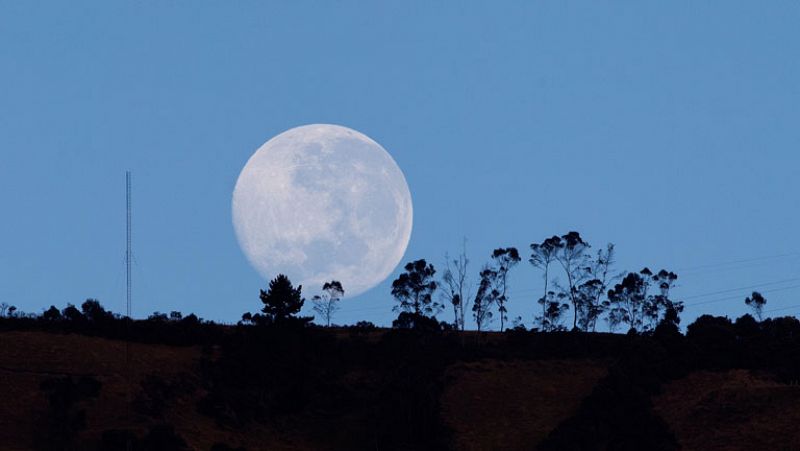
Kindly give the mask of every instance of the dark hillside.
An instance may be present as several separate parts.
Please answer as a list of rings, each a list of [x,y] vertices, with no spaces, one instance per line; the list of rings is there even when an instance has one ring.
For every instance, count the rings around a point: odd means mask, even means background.
[[[796,447],[800,441],[792,425],[800,416],[797,388],[800,323],[789,317],[757,323],[747,318],[732,322],[724,318],[701,317],[682,335],[667,327],[648,335],[553,332],[460,333],[455,331],[378,329],[367,326],[327,329],[296,323],[225,327],[203,322],[103,320],[78,324],[22,318],[0,320],[0,376],[6,395],[0,407],[0,441],[5,449],[162,449],[499,449],[754,449]],[[129,333],[130,342],[119,339]]]

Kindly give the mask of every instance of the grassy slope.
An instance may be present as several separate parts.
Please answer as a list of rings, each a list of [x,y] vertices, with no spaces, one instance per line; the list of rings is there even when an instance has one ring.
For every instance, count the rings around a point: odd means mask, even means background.
[[[66,335],[37,332],[2,332],[0,336],[0,384],[4,389],[4,398],[0,406],[0,441],[3,450],[32,449],[34,436],[46,411],[47,401],[39,386],[44,379],[55,376],[74,375],[92,375],[103,384],[99,397],[86,403],[88,429],[81,433],[80,439],[83,444],[97,443],[103,430],[118,428],[132,428],[144,432],[155,421],[138,413],[129,404],[140,390],[140,382],[145,376],[153,374],[172,381],[182,374],[190,379],[197,376],[197,363],[201,351],[196,347],[174,347],[158,345],[131,344],[129,350],[131,365],[126,366],[126,346],[124,342],[71,334]],[[243,444],[251,448],[292,449],[309,445],[258,425],[238,431],[227,431],[217,427],[213,420],[197,413],[194,401],[201,393],[180,396],[172,400],[164,415],[164,420],[175,425],[177,432],[195,449],[208,449],[218,441],[234,444]]]
[[[74,335],[61,335],[33,332],[5,332],[0,335],[0,383],[5,389],[5,400],[0,405],[0,441],[7,449],[30,449],[33,445],[34,432],[47,407],[47,401],[38,384],[50,377],[68,375],[93,375],[103,384],[99,397],[87,411],[89,428],[84,435],[89,438],[98,438],[101,431],[125,424],[144,429],[147,423],[132,416],[127,402],[135,393],[135,385],[131,381],[139,381],[145,374],[157,374],[172,378],[179,372],[188,370],[199,353],[199,349],[135,344],[130,344],[131,372],[126,371],[126,346],[124,342]]]
[[[540,442],[558,424],[575,412],[580,402],[606,372],[606,364],[600,362],[569,360],[523,361],[505,362],[490,360],[453,365],[448,371],[442,402],[442,414],[444,422],[454,433],[454,443],[457,449],[473,451],[495,449],[530,449],[531,445]]]
[[[778,383],[766,375],[758,375],[745,370],[732,370],[721,372],[695,372],[685,378],[671,382],[665,386],[662,394],[654,399],[655,411],[666,420],[685,450],[737,450],[800,449],[800,430],[797,426],[800,422],[800,386],[792,386]]]
[[[38,385],[46,378],[67,375],[92,375],[103,384],[99,398],[83,403],[87,411],[88,429],[81,432],[80,441],[86,444],[97,443],[103,430],[118,428],[133,428],[144,432],[154,421],[130,408],[130,402],[139,392],[141,379],[153,373],[171,381],[179,377],[197,378],[197,366],[201,353],[198,347],[175,347],[131,343],[129,350],[132,371],[128,372],[126,362],[126,346],[124,342],[71,334],[65,335],[40,332],[2,332],[0,336],[0,383],[5,389],[5,400],[0,405],[0,441],[5,449],[31,449],[33,438],[46,413],[47,401]],[[454,431],[454,443],[461,449],[486,449],[501,445],[505,449],[526,448],[540,439],[562,419],[568,416],[605,370],[601,363],[572,361],[503,362],[490,360],[456,365],[447,372],[448,385],[443,400],[443,422]],[[163,418],[195,449],[209,449],[213,443],[222,442],[251,449],[325,449],[318,436],[301,424],[285,424],[278,428],[256,424],[237,430],[220,428],[209,418],[197,413],[195,402],[202,394],[198,389],[195,393],[182,395],[170,401]],[[316,435],[316,444],[306,441]],[[363,376],[353,375],[355,383]]]
[[[0,385],[3,389],[3,401],[0,405],[0,443],[3,449],[30,449],[47,409],[46,400],[38,385],[48,377],[67,375],[92,375],[104,384],[99,397],[86,403],[89,428],[81,433],[80,440],[85,444],[97,443],[103,430],[118,428],[134,428],[143,432],[156,421],[138,413],[129,403],[140,392],[140,382],[146,375],[157,374],[168,380],[197,380],[201,350],[196,347],[173,347],[160,345],[130,344],[131,367],[126,365],[126,346],[124,342],[92,337],[34,332],[1,332],[0,337]],[[561,421],[574,413],[581,401],[606,373],[607,362],[588,360],[488,360],[456,363],[445,372],[441,408],[442,421],[452,432],[452,444],[459,449],[530,449]],[[800,387],[785,385],[744,370],[721,372],[698,372],[667,384],[654,400],[655,410],[670,426],[684,449],[800,449],[800,407]],[[292,421],[277,425],[252,424],[242,429],[227,429],[217,426],[213,420],[197,413],[196,402],[204,393],[198,388],[169,400],[163,419],[175,426],[178,433],[195,449],[209,449],[213,443],[222,442],[251,449],[324,449],[326,431],[308,421]],[[352,374],[352,386],[357,389],[369,374]],[[340,418],[330,423],[346,425],[348,419]]]

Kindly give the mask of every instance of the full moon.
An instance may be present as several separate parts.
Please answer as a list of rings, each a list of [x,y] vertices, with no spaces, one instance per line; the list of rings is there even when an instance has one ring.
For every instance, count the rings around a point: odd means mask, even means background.
[[[240,247],[253,267],[267,280],[281,273],[287,275],[295,285],[302,284],[306,296],[320,293],[323,283],[333,280],[341,281],[347,297],[363,293],[386,279],[403,257],[411,234],[413,213],[410,192],[402,171],[384,148],[364,134],[342,126],[323,124],[313,124],[290,129],[267,141],[252,155],[240,174],[233,193],[232,208],[233,224]]]

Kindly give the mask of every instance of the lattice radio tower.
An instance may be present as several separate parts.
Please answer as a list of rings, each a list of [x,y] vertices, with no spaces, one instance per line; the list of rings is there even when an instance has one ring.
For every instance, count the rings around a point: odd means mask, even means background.
[[[132,282],[132,267],[132,226],[131,179],[131,172],[126,170],[126,211],[127,215],[126,230],[126,304],[126,314],[129,319],[131,316]]]

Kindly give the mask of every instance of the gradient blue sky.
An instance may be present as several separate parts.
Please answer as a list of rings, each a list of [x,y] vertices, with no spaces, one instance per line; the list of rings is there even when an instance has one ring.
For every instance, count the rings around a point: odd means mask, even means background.
[[[30,311],[95,297],[114,311],[124,311],[124,171],[134,171],[135,234],[134,315],[175,309],[229,322],[259,308],[258,289],[265,285],[240,252],[231,226],[230,201],[237,175],[251,154],[267,139],[291,127],[316,122],[343,124],[371,136],[391,153],[407,177],[415,207],[414,229],[405,260],[424,258],[440,265],[445,251],[455,252],[466,235],[474,274],[495,246],[518,246],[526,256],[529,243],[575,228],[593,244],[616,243],[619,269],[669,268],[681,275],[675,295],[689,303],[720,301],[687,307],[686,320],[704,311],[739,316],[748,286],[761,284],[770,309],[800,305],[800,179],[800,4],[792,1],[750,2],[641,1],[539,2],[107,1],[57,2],[0,0],[0,299]],[[387,282],[360,297],[346,300],[338,322],[349,323],[364,319],[387,325],[394,316]],[[512,273],[510,313],[530,321],[541,278],[526,262]],[[795,314],[800,307],[774,313]]]

